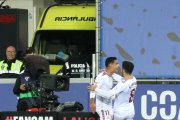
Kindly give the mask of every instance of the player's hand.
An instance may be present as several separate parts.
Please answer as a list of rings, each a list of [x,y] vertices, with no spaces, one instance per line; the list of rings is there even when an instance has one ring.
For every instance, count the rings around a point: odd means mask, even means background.
[[[95,90],[97,86],[98,85],[89,85],[88,88],[89,91],[95,91]]]
[[[25,88],[27,88],[25,84],[21,84],[20,86],[20,90],[22,90],[23,91],[27,89]]]

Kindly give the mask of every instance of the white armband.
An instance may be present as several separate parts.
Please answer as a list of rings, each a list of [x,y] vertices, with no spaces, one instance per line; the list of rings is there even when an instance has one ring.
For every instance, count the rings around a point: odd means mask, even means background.
[[[90,98],[95,98],[95,93],[96,92],[92,91],[90,93]]]

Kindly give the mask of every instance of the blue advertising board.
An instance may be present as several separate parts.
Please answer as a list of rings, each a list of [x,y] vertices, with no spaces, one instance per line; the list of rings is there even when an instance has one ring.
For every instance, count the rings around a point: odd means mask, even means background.
[[[179,92],[180,84],[138,84],[137,90],[136,91],[134,100],[135,110],[135,116],[134,120],[165,120],[169,119],[174,120],[180,120],[180,97]],[[62,103],[69,101],[78,101],[83,104],[84,108],[84,112],[89,112],[89,93],[87,90],[88,83],[74,83],[70,85],[70,91],[64,92],[54,93],[59,96],[59,102]],[[16,111],[17,98],[16,97],[12,92],[13,84],[0,84],[0,97],[1,95],[0,104],[0,110],[1,112],[6,111]]]
[[[166,84],[139,84],[136,92],[134,101],[135,107],[135,112],[136,112],[134,120],[179,120],[180,118],[180,98],[179,91],[180,85],[176,84],[164,85]]]
[[[84,111],[86,111],[86,113],[89,109],[89,93],[87,89],[88,83],[73,83],[69,85],[71,86],[70,87],[69,91],[67,91],[55,92],[54,94],[58,96],[58,102],[62,103],[67,102],[72,102],[77,101],[81,103],[84,107]],[[13,90],[14,84],[0,84],[0,111],[16,111],[17,100],[17,96],[13,94]]]

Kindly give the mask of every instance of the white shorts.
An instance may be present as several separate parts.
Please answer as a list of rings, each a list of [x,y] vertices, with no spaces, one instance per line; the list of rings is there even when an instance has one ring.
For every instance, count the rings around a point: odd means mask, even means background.
[[[114,112],[114,120],[133,120],[135,114],[134,109],[126,109],[120,108],[120,109],[116,111],[115,109]]]
[[[100,109],[102,110],[98,110],[97,112],[100,118],[100,120],[113,120],[113,110],[111,109]]]

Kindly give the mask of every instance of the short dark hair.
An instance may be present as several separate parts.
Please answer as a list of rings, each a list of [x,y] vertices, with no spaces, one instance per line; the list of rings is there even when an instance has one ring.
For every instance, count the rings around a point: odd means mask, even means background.
[[[114,62],[114,61],[118,59],[115,57],[108,57],[105,62],[105,66],[108,67],[109,65],[110,64]]]
[[[126,73],[131,74],[132,74],[132,72],[134,68],[134,64],[132,62],[128,61],[123,61],[122,65],[122,69],[124,69]]]

